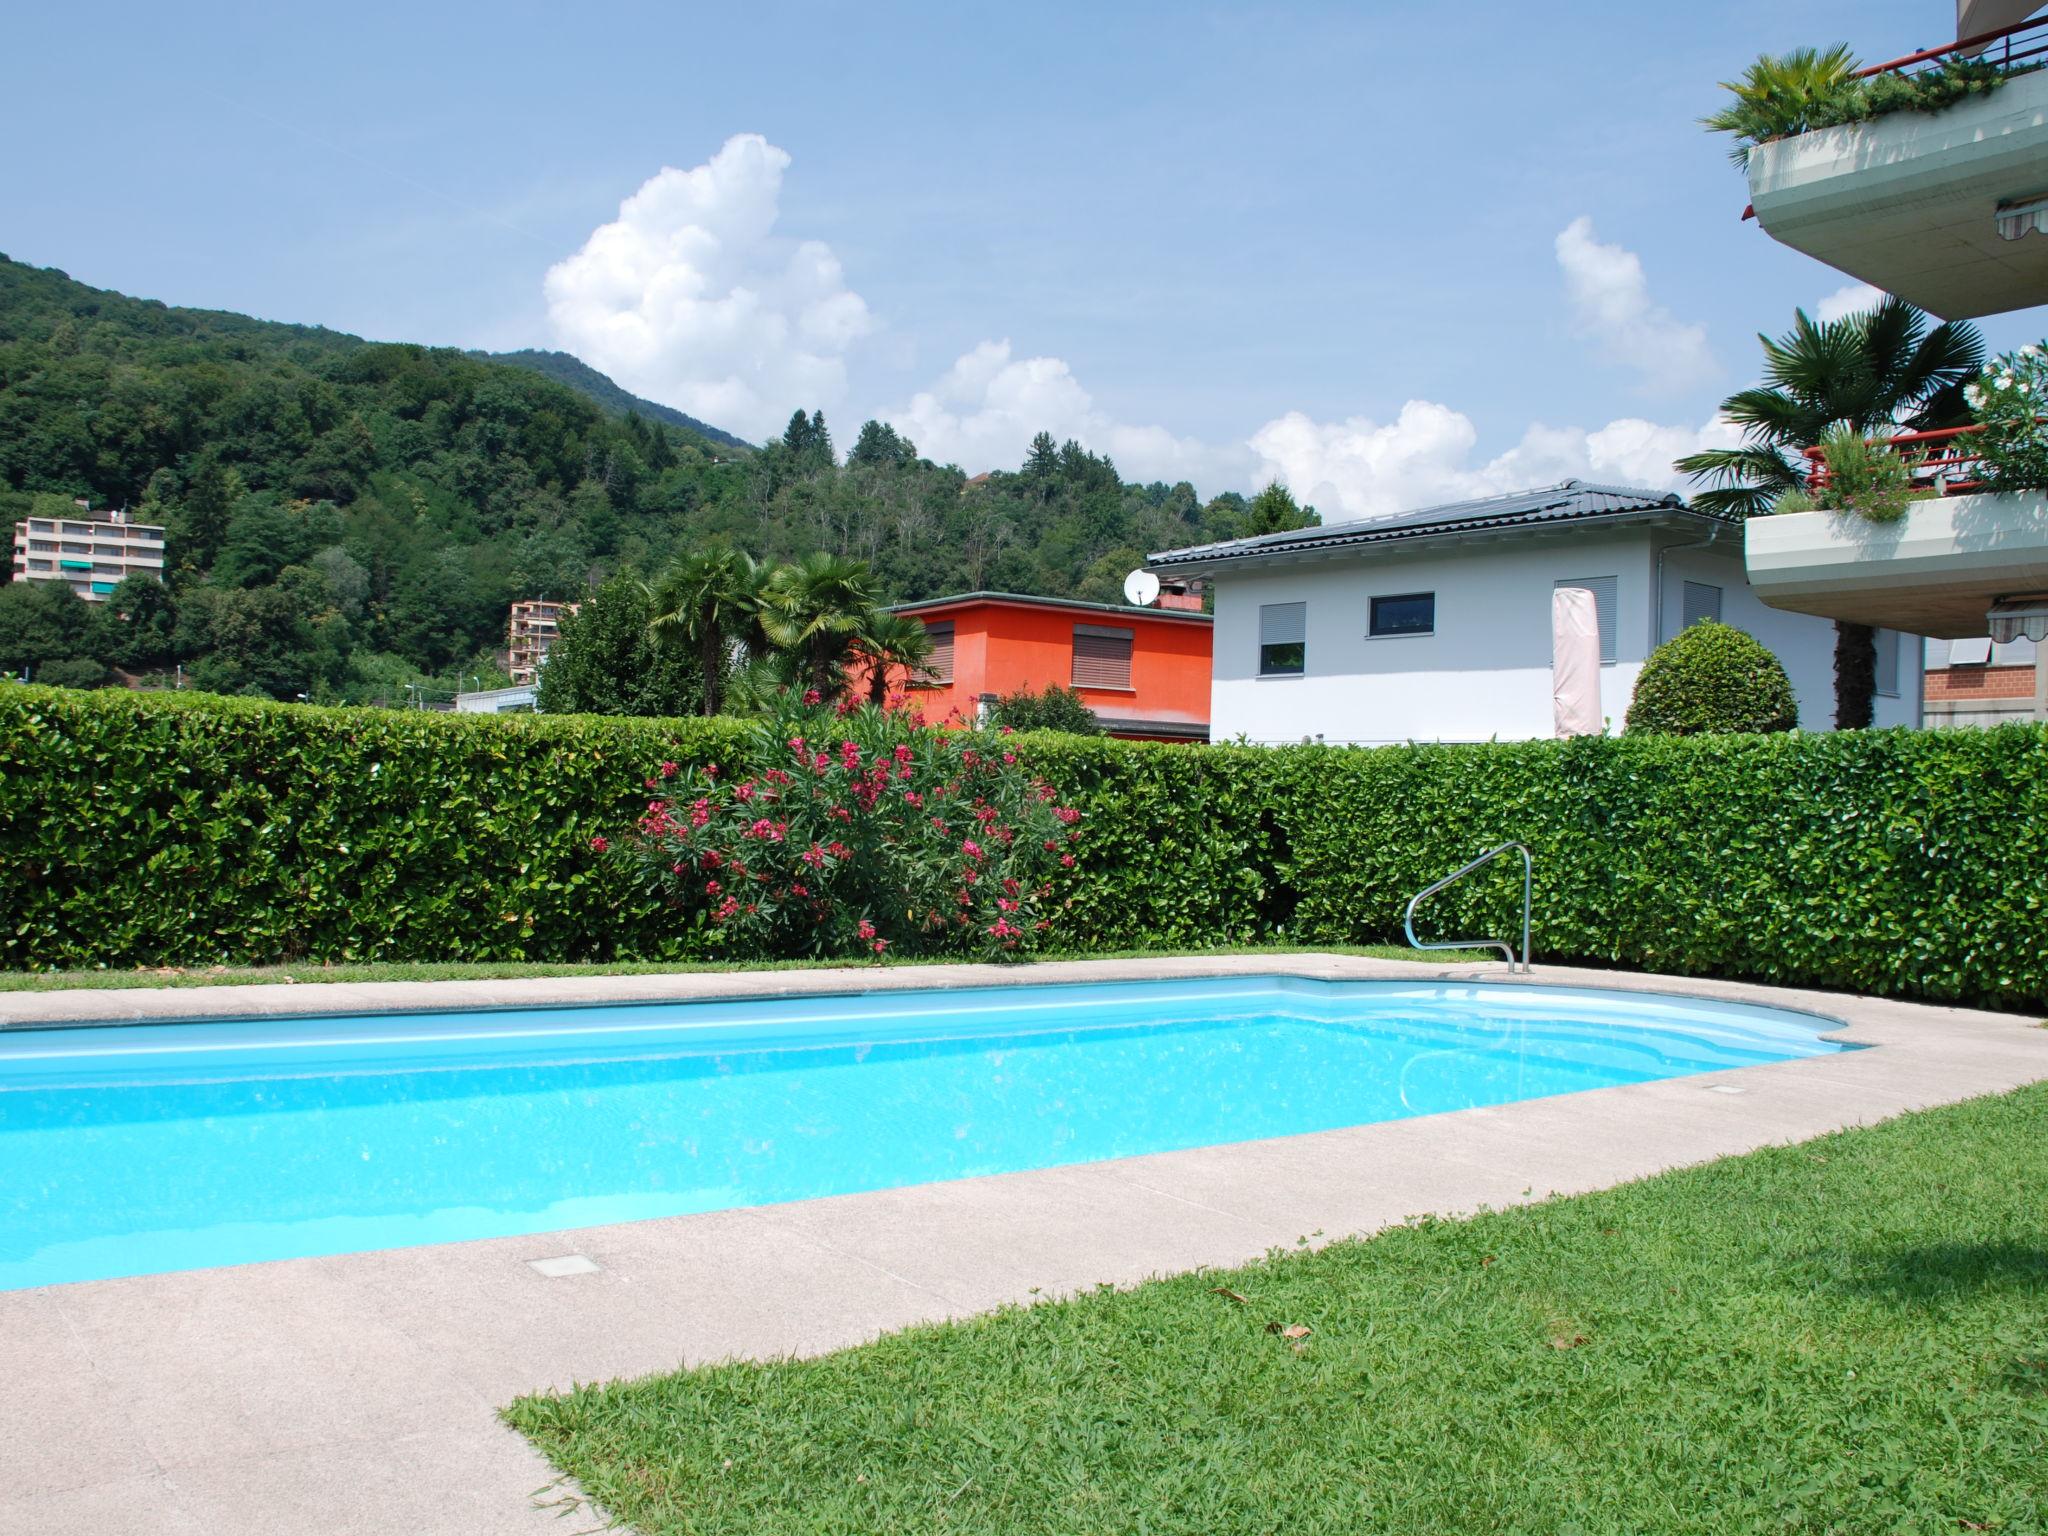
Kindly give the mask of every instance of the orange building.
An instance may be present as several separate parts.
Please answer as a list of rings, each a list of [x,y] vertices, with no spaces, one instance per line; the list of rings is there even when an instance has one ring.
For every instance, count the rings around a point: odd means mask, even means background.
[[[1210,615],[1176,606],[1137,607],[991,592],[977,592],[897,605],[893,611],[922,620],[934,640],[933,679],[911,682],[910,695],[927,720],[938,723],[952,715],[973,722],[984,705],[1003,695],[1058,686],[1074,689],[1111,735],[1136,739],[1207,741],[1213,624]]]

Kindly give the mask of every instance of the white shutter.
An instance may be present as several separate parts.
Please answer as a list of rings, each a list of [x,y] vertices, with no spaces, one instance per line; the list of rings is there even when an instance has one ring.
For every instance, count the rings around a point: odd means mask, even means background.
[[[1260,609],[1260,642],[1261,646],[1305,643],[1305,602],[1263,604]]]
[[[1131,668],[1134,634],[1132,630],[1078,624],[1074,629],[1072,687],[1131,690]]]
[[[1560,580],[1554,583],[1555,588],[1573,587],[1586,589],[1594,594],[1599,630],[1601,662],[1606,665],[1618,660],[1617,629],[1618,577],[1611,575],[1603,576]]]
[[[1703,621],[1720,622],[1723,590],[1715,585],[1690,581],[1684,581],[1681,628]]]

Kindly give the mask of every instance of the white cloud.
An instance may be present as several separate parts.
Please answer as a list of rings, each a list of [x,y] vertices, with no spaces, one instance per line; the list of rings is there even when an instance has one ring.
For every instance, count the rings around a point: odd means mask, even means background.
[[[1112,459],[1126,480],[1189,480],[1202,488],[1242,483],[1250,473],[1252,457],[1242,446],[1221,446],[1176,436],[1164,427],[1120,423],[1100,409],[1063,359],[1043,356],[1017,359],[1008,339],[983,342],[960,358],[931,389],[917,393],[906,405],[881,413],[884,419],[911,438],[922,456],[975,470],[1017,467],[1034,435],[1043,430],[1062,443],[1070,438]]]
[[[1696,428],[1663,425],[1636,418],[1621,418],[1596,429],[1531,424],[1514,447],[1477,465],[1468,462],[1479,437],[1470,417],[1437,402],[1410,400],[1391,423],[1356,417],[1325,424],[1296,411],[1266,423],[1249,441],[1260,462],[1258,479],[1278,478],[1299,498],[1316,505],[1328,522],[1364,519],[1444,502],[1530,488],[1575,478],[1663,489],[1684,487],[1672,461],[1699,448],[1736,445],[1740,432],[1717,417]]]
[[[1860,282],[1847,285],[1822,298],[1815,307],[1815,317],[1819,322],[1828,323],[1873,307],[1886,296],[1883,291],[1869,284]]]
[[[544,283],[550,319],[561,344],[632,391],[675,406],[716,426],[758,439],[779,431],[793,409],[838,406],[846,394],[845,353],[876,324],[862,298],[846,286],[840,263],[828,245],[776,235],[781,182],[791,157],[758,134],[731,137],[708,162],[686,171],[666,166],[621,204],[618,219],[595,230],[579,251],[551,268]]]
[[[1590,217],[1580,216],[1557,235],[1554,248],[1579,330],[1596,340],[1607,358],[1639,373],[1646,386],[1676,391],[1710,378],[1719,372],[1702,325],[1686,325],[1652,300],[1640,258],[1627,248],[1597,240]]]

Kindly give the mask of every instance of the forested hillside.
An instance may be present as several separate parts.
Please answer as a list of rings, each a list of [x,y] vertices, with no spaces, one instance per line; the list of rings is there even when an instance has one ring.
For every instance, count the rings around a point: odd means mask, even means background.
[[[504,363],[543,375],[582,393],[613,416],[640,415],[652,422],[661,422],[688,430],[716,445],[744,449],[752,446],[739,437],[705,423],[670,406],[636,396],[571,354],[550,350],[524,349],[501,353],[471,352],[466,354],[481,361]]]
[[[620,416],[527,365],[128,298],[0,258],[0,519],[69,511],[77,496],[168,526],[168,587],[122,594],[93,611],[50,582],[0,588],[0,668],[83,682],[112,666],[142,676],[181,667],[189,684],[221,691],[341,700],[402,700],[408,683],[489,677],[510,600],[575,596],[617,572],[652,573],[679,551],[722,540],[773,562],[823,550],[871,561],[879,593],[902,599],[979,586],[1109,599],[1146,550],[1232,535],[1272,519],[1233,493],[1204,504],[1191,485],[1125,485],[1108,459],[1042,437],[1018,471],[974,478],[927,461],[889,427],[867,423],[840,465],[822,416],[798,414],[784,440],[744,452],[635,412]]]

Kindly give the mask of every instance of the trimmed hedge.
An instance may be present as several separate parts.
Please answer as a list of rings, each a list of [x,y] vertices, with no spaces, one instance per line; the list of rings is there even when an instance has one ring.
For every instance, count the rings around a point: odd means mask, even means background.
[[[1086,813],[1063,948],[1191,947],[1281,939],[1310,943],[1397,941],[1406,896],[1483,848],[1514,837],[1535,851],[1537,957],[2023,1008],[2048,997],[2048,729],[2010,726],[1993,730],[1634,738],[1389,748],[1176,746],[1044,735],[1012,737],[1014,749]],[[430,715],[0,686],[0,963],[10,968],[361,959],[576,960],[692,953],[588,839],[627,828],[646,799],[640,780],[662,758],[698,764],[732,753],[745,726],[731,722]],[[1425,936],[1507,932],[1517,917],[1519,881],[1505,866],[1442,894],[1424,912]]]

